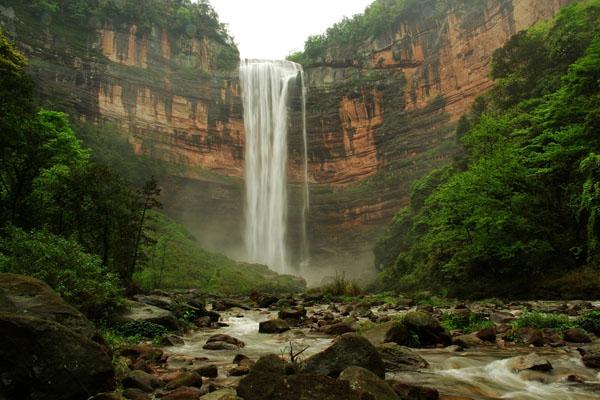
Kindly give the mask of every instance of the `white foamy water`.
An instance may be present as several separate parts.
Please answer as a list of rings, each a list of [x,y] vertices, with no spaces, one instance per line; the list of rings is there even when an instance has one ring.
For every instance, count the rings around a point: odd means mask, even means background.
[[[301,243],[302,252],[307,252],[305,225],[306,214],[308,209],[306,132],[305,121],[305,95],[303,73],[300,65],[292,62],[284,61],[271,61],[245,60],[240,67],[240,77],[242,92],[246,138],[245,166],[246,170],[245,239],[249,261],[267,265],[276,271],[282,273],[291,273],[286,241],[287,227],[287,162],[288,108],[291,83],[299,79],[302,89],[302,114],[303,120],[305,189],[303,195],[304,208],[302,212]]]

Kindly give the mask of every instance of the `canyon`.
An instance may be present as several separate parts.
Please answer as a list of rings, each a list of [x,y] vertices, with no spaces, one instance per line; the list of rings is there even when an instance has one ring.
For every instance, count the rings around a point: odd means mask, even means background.
[[[305,67],[308,91],[307,104],[308,159],[311,205],[308,226],[312,265],[315,270],[359,276],[373,270],[371,248],[398,209],[407,204],[412,182],[432,170],[450,162],[459,150],[455,136],[456,122],[493,83],[489,76],[492,54],[516,33],[550,17],[573,0],[485,0],[471,13],[457,5],[440,16],[423,8],[398,23],[394,31],[345,48],[328,49],[326,56]],[[243,256],[243,188],[245,139],[242,102],[236,65],[223,67],[219,56],[227,45],[205,36],[192,36],[165,29],[140,29],[135,22],[94,21],[93,28],[65,24],[33,16],[17,2],[1,1],[0,22],[7,34],[13,37],[31,60],[29,68],[40,88],[40,101],[66,111],[78,122],[115,126],[122,131],[138,154],[149,156],[169,166],[168,178],[162,183],[166,213],[187,224],[205,247],[239,258]],[[299,105],[293,100],[288,139],[290,226],[295,226],[301,215],[304,151],[299,120]],[[290,230],[287,234],[294,243],[301,232]]]

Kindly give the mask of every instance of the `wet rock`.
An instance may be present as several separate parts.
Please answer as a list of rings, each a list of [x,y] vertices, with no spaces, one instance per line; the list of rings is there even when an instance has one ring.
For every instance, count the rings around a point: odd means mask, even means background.
[[[341,322],[326,326],[321,330],[325,333],[329,335],[341,335],[346,333],[350,333],[355,331],[354,327],[349,323],[344,322]]]
[[[305,373],[325,375],[336,377],[345,369],[351,366],[360,366],[369,370],[382,378],[385,376],[385,368],[377,349],[364,337],[349,333],[341,336],[327,349],[306,359],[302,371]]]
[[[399,298],[396,300],[396,304],[399,306],[404,307],[410,307],[414,306],[415,303],[413,299],[405,298]]]
[[[203,349],[208,350],[238,350],[240,347],[234,344],[226,342],[220,341],[215,341],[207,343],[203,346]]]
[[[452,343],[459,346],[463,348],[467,348],[476,347],[483,345],[483,341],[478,337],[474,334],[470,334],[468,335],[462,335],[455,337],[452,339]]]
[[[563,336],[565,341],[573,343],[591,343],[591,338],[587,333],[581,329],[577,328],[572,328],[565,331]]]
[[[108,392],[114,388],[114,374],[111,351],[97,334],[93,325],[78,311],[63,301],[61,297],[43,282],[30,277],[11,274],[0,274],[0,356],[0,397],[5,396],[9,399],[27,398],[59,398],[67,400],[75,400],[89,397],[90,393]]]
[[[520,356],[509,359],[508,367],[515,372],[519,372],[527,370],[547,372],[553,369],[551,363],[547,360],[534,353],[532,353],[526,356]]]
[[[202,377],[215,378],[218,376],[218,368],[216,365],[210,364],[211,365],[206,365],[198,367],[193,371],[195,372]]]
[[[394,372],[405,371],[414,371],[419,369],[428,367],[428,362],[417,353],[410,348],[401,346],[395,343],[385,343],[377,346],[377,350],[384,364],[386,371]]]
[[[128,376],[123,379],[122,384],[124,388],[136,388],[148,393],[153,392],[154,390],[163,386],[163,383],[158,379],[152,375],[140,370],[136,370],[131,372]]]
[[[237,390],[239,396],[246,400],[261,400],[270,398],[277,384],[286,374],[287,363],[279,357],[275,355],[268,355],[260,358],[251,370],[249,374],[240,381]]]
[[[245,365],[238,365],[228,370],[227,373],[228,376],[243,376],[247,375],[250,371],[250,370],[249,366]]]
[[[536,347],[540,347],[544,345],[544,336],[542,331],[535,328],[528,327],[524,328],[521,328],[516,331],[517,334],[526,345],[532,345]]]
[[[237,395],[235,390],[230,388],[224,388],[226,389],[221,389],[205,395],[199,398],[201,400],[242,400]]]
[[[490,313],[490,320],[495,323],[498,324],[507,324],[515,320],[515,316],[511,313],[506,311],[498,311]]]
[[[228,335],[222,334],[217,334],[210,337],[207,342],[203,347],[203,349],[210,350],[235,350],[241,348],[245,346],[244,342],[238,339]]]
[[[277,303],[279,300],[276,296],[268,295],[263,295],[258,298],[257,303],[260,308],[267,308],[272,305]]]
[[[300,320],[306,317],[307,313],[306,309],[302,308],[298,308],[296,309],[286,309],[279,311],[278,316],[279,319],[286,320]]]
[[[476,336],[483,341],[488,342],[492,342],[492,343],[496,341],[496,336],[497,334],[496,327],[489,327],[476,332]]]
[[[342,316],[348,316],[353,311],[354,307],[353,305],[349,304],[348,304],[340,307],[340,312]]]
[[[446,346],[450,345],[452,341],[451,337],[448,331],[440,325],[438,321],[430,315],[419,311],[410,312],[405,315],[403,322],[409,332],[418,335],[420,346],[430,346],[440,344]]]
[[[175,335],[167,335],[161,338],[161,345],[164,346],[173,346],[182,345],[184,344],[184,340],[180,337]]]
[[[589,368],[600,369],[600,344],[596,344],[582,348],[579,348],[578,350],[582,356],[582,361],[585,366]]]
[[[401,382],[397,380],[388,380],[386,381],[395,392],[399,395],[400,399],[405,400],[437,400],[440,398],[439,393],[437,390],[408,383]]]
[[[151,400],[151,398],[149,394],[144,391],[140,389],[134,388],[128,388],[123,391],[123,397],[130,400]]]
[[[201,375],[196,372],[191,371],[186,371],[177,378],[168,383],[165,387],[166,390],[173,390],[180,387],[196,387],[200,388],[203,383]]]
[[[259,333],[273,334],[282,333],[290,330],[290,326],[285,320],[281,319],[276,319],[260,322],[259,327]]]
[[[124,357],[130,360],[132,369],[142,370],[145,371],[150,370],[151,365],[159,363],[164,357],[163,351],[152,346],[148,345],[139,345],[135,346],[131,346],[120,349],[119,354]]]
[[[218,311],[226,311],[232,308],[239,308],[245,310],[250,310],[251,308],[244,304],[238,301],[231,299],[220,299],[213,302],[213,310]]]
[[[149,322],[163,326],[170,330],[180,330],[181,325],[172,312],[149,304],[128,300],[127,303],[127,310],[116,318],[120,323],[133,322]]]
[[[432,305],[428,304],[420,304],[416,306],[416,311],[428,313],[430,314],[433,313],[434,309]]]
[[[211,326],[211,319],[209,316],[205,316],[203,317],[197,318],[195,321],[195,325],[200,328],[207,328]]]
[[[195,387],[180,387],[176,389],[167,393],[160,398],[163,400],[198,400],[204,393],[202,390]]]
[[[378,345],[389,342],[396,343],[400,345],[404,345],[408,342],[409,336],[408,328],[401,322],[395,321],[391,321],[379,325],[363,333],[364,337],[368,339],[373,345]]]
[[[372,311],[371,310],[371,306],[367,304],[360,304],[356,306],[355,306],[353,310],[350,315],[355,317],[358,318],[368,318],[373,315]]]
[[[349,382],[335,379],[327,376],[306,374],[297,374],[281,378],[272,392],[270,397],[263,397],[260,399],[295,400],[376,400],[371,396],[366,395],[351,388]]]
[[[351,388],[357,391],[365,392],[372,395],[376,400],[399,400],[398,396],[395,392],[385,381],[364,368],[353,366],[343,370],[338,379],[340,380],[349,382]]]

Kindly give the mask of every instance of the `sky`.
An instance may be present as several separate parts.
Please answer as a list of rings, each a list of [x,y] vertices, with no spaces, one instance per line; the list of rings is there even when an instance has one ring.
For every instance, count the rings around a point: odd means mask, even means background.
[[[283,59],[293,51],[302,50],[306,38],[311,35],[323,33],[326,29],[346,16],[350,17],[363,11],[374,0],[209,0],[219,15],[221,22],[228,24],[228,29],[238,45],[242,58],[269,59]]]

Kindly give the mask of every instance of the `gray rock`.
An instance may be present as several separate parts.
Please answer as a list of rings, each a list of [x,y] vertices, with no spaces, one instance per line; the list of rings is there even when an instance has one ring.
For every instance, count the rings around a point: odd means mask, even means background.
[[[131,371],[123,380],[122,384],[124,388],[136,388],[148,393],[152,392],[156,389],[162,387],[163,385],[162,381],[150,374],[140,370]]]
[[[249,374],[240,381],[237,390],[239,396],[246,400],[261,400],[270,398],[278,383],[286,374],[287,363],[278,356],[274,355],[268,355],[260,358],[251,370]]]
[[[600,369],[600,344],[596,344],[578,349],[582,357],[582,362],[586,367],[596,369]]]
[[[377,346],[377,350],[385,366],[386,371],[394,372],[407,371],[413,371],[428,367],[428,362],[417,353],[410,348],[401,346],[395,343],[385,343]]]
[[[377,400],[399,400],[399,398],[392,388],[382,379],[365,369],[357,366],[353,366],[343,370],[338,379],[344,381],[348,381],[352,389],[370,394]]]
[[[178,330],[181,326],[179,322],[171,311],[151,305],[129,300],[127,302],[128,310],[116,318],[121,322],[144,321],[154,323],[165,327],[171,330]]]
[[[75,309],[67,304],[44,282],[30,277],[11,274],[0,274],[0,368],[1,372],[0,391],[7,398],[59,398],[67,400],[76,400],[89,397],[90,393],[110,392],[114,387],[114,374],[111,351],[96,334],[93,324]]]
[[[447,330],[441,326],[437,320],[430,315],[426,313],[418,311],[414,311],[406,314],[403,320],[404,324],[410,333],[417,335],[421,346],[430,346],[440,344],[446,346],[450,345],[452,341],[451,336]]]
[[[290,326],[285,320],[279,319],[274,319],[272,320],[264,321],[259,323],[259,333],[273,334],[286,332],[286,331],[290,330]]]
[[[385,367],[377,350],[368,340],[361,336],[350,333],[341,336],[329,348],[306,359],[302,368],[303,373],[326,375],[333,377],[337,377],[345,369],[351,366],[360,366],[366,368],[383,379],[385,375]]]
[[[368,396],[351,388],[349,382],[331,378],[327,376],[306,374],[298,374],[280,378],[275,384],[275,388],[269,397],[261,397],[261,400],[265,399],[276,400],[370,400],[374,400],[372,396]]]
[[[519,372],[527,370],[536,371],[541,371],[546,372],[552,370],[553,368],[550,362],[534,353],[532,353],[526,356],[521,356],[515,357],[510,359],[508,364],[509,368],[516,372]]]
[[[459,346],[463,348],[468,348],[481,346],[483,345],[483,341],[478,337],[474,334],[470,334],[468,335],[461,335],[453,338],[452,341],[453,344]]]
[[[396,343],[400,345],[404,345],[407,343],[409,336],[408,330],[402,322],[398,321],[390,321],[374,327],[363,333],[363,336],[369,340],[375,346],[385,343],[390,342]]]

